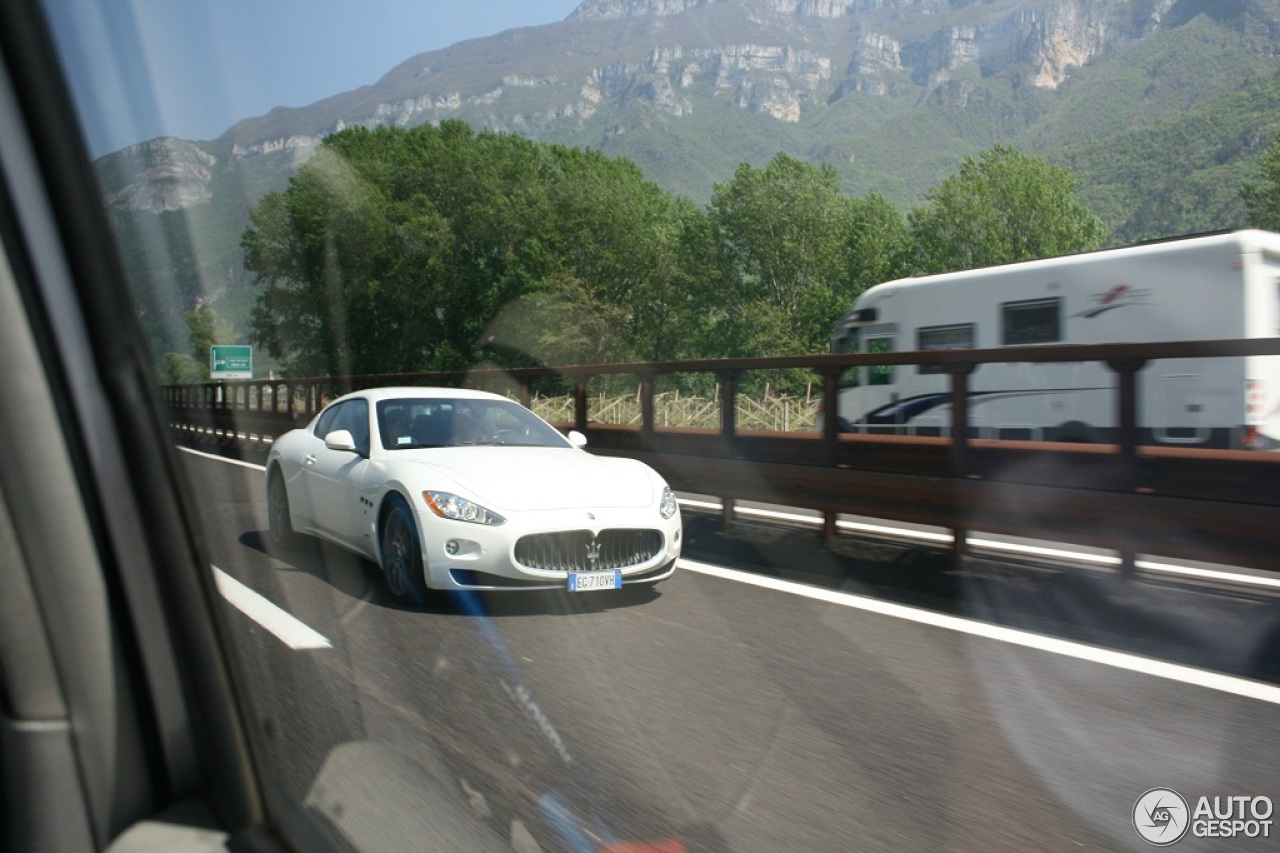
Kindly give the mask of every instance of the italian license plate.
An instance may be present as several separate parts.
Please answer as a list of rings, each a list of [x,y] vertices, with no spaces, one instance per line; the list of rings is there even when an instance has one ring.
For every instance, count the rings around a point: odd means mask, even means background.
[[[573,572],[568,575],[568,592],[581,592],[604,589],[618,589],[622,587],[622,573],[619,569],[614,571],[588,572]]]

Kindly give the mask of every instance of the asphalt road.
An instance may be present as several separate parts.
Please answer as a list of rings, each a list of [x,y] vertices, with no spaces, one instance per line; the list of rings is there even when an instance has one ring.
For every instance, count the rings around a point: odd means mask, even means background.
[[[228,633],[248,688],[254,731],[282,810],[309,809],[367,849],[516,849],[598,847],[623,840],[681,838],[689,850],[877,850],[1148,849],[1133,827],[1133,804],[1148,789],[1167,786],[1188,798],[1246,795],[1280,800],[1280,688],[1275,687],[1280,611],[1267,593],[1142,579],[1125,583],[1112,573],[977,559],[954,573],[938,553],[849,536],[827,547],[811,532],[750,524],[722,532],[714,516],[686,513],[686,564],[652,593],[526,594],[467,598],[412,612],[394,604],[373,567],[317,541],[275,555],[264,548],[265,505],[261,470],[184,453],[216,569],[264,598],[267,618],[228,605]],[[1278,826],[1268,839],[1184,838],[1175,849],[1275,849]]]

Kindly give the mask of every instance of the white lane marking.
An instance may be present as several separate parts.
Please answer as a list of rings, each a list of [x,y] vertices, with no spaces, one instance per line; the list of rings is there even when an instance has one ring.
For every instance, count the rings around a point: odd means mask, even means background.
[[[293,649],[300,650],[332,648],[330,641],[295,617],[217,567],[213,566],[216,583],[220,592],[227,601]]]
[[[220,592],[227,601],[293,649],[300,650],[332,648],[332,643],[328,639],[292,615],[249,587],[236,580],[224,571],[214,566],[215,581]],[[179,446],[180,450],[196,456],[256,470],[265,471],[265,466],[236,460]]]
[[[970,549],[1009,552],[1098,565],[1117,566],[1122,562],[1119,556],[977,538],[970,538],[967,544]],[[1280,590],[1280,578],[1269,577],[1165,563],[1149,560],[1138,560],[1135,564],[1137,568],[1157,573],[1180,575],[1214,581]],[[916,530],[908,528],[841,520],[836,523],[839,529],[947,545],[951,544],[954,538],[951,534]],[[819,527],[824,523],[820,517],[751,507],[736,507],[735,514]],[[722,510],[722,504],[706,501],[680,500],[681,506],[717,512]]]
[[[265,471],[265,466],[259,464],[233,459],[218,455],[204,452],[181,446],[177,446],[177,450],[199,457],[257,470],[261,471]]]
[[[700,563],[681,558],[678,565],[684,570],[783,592],[921,624],[1125,670],[1280,705],[1280,687],[1239,677],[1225,675],[1187,666],[977,621],[915,608],[852,594]]]

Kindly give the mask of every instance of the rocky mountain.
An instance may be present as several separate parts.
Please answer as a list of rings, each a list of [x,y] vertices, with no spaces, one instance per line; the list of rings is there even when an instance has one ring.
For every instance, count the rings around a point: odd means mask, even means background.
[[[246,223],[244,202],[281,186],[327,134],[353,125],[413,125],[455,118],[483,127],[627,156],[669,190],[703,203],[740,162],[763,164],[780,151],[835,167],[847,192],[860,195],[876,190],[905,210],[954,170],[960,159],[1002,141],[1078,168],[1084,197],[1123,238],[1154,236],[1181,223],[1160,221],[1143,195],[1161,188],[1138,186],[1105,155],[1119,141],[1166,126],[1272,78],[1280,67],[1280,0],[585,0],[559,24],[513,30],[409,58],[373,84],[311,105],[246,119],[213,141],[156,140],[124,149],[98,161],[110,204],[139,246],[166,229],[146,219],[193,215],[227,235],[192,251],[191,267],[225,279],[228,294],[236,290],[238,235]],[[1270,115],[1257,115],[1251,143],[1238,143],[1202,168],[1240,167],[1274,138],[1277,128]],[[194,284],[175,282],[179,302],[195,297]],[[1180,174],[1175,162],[1159,176],[1166,183]],[[1223,201],[1213,215],[1240,216]],[[1140,209],[1148,212],[1140,227],[1129,222]]]

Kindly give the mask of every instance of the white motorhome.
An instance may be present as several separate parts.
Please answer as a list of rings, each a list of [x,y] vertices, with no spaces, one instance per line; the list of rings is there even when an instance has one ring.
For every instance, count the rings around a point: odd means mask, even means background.
[[[1280,336],[1280,233],[1245,230],[887,282],[867,289],[834,329],[833,351],[867,353],[1034,345],[1265,338]],[[1138,417],[1144,443],[1212,447],[1280,447],[1280,356],[1153,360],[1139,374]],[[1006,363],[980,365],[970,377],[970,422],[975,435],[986,438],[1105,442],[1114,438],[1117,376],[1101,363]],[[842,431],[945,436],[950,427],[949,377],[934,366],[882,365],[851,369],[842,381],[837,410]]]

